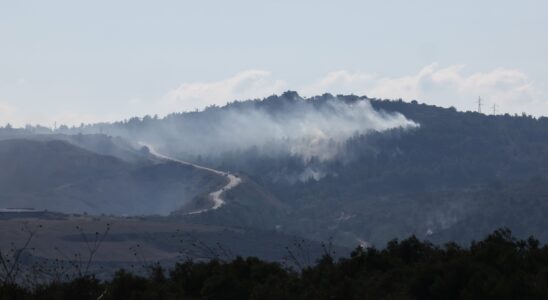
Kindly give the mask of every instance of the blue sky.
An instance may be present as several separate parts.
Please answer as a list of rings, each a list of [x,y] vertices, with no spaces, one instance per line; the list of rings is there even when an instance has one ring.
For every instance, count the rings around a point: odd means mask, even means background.
[[[157,114],[196,109],[212,104],[222,104],[234,99],[261,97],[291,89],[308,96],[325,92],[365,94],[372,97],[414,99],[423,102],[466,110],[475,109],[474,101],[479,95],[485,99],[485,111],[496,102],[501,112],[548,115],[548,19],[544,15],[548,9],[548,1],[227,1],[0,1],[0,124],[10,122],[17,125],[90,122],[122,119],[137,115]]]

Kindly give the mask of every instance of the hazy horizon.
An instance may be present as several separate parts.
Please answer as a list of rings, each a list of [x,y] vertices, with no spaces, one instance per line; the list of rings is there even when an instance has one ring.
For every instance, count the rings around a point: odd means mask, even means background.
[[[213,104],[222,105],[229,101],[264,97],[292,89],[307,97],[325,93],[366,95],[370,97],[411,100],[464,110],[476,110],[478,95],[484,99],[483,112],[491,114],[496,103],[498,113],[548,115],[548,77],[546,52],[548,48],[548,20],[542,15],[548,4],[542,1],[466,1],[452,4],[427,1],[374,3],[369,1],[259,3],[250,1],[214,2],[190,2],[168,1],[152,4],[139,1],[76,3],[69,1],[33,1],[24,3],[6,2],[0,4],[0,123],[22,126],[28,123],[48,126],[122,120],[131,117],[194,110]]]

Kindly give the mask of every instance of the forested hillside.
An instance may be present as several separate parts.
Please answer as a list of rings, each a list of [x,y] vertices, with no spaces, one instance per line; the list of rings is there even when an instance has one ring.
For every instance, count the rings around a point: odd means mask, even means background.
[[[202,111],[172,114],[162,118],[148,116],[114,123],[105,123],[59,128],[53,133],[74,136],[101,133],[123,138],[137,149],[142,141],[154,145],[165,153],[203,165],[242,174],[250,185],[227,192],[228,204],[224,209],[199,216],[199,221],[264,227],[320,240],[332,237],[338,243],[350,246],[360,243],[381,245],[394,237],[403,237],[413,234],[438,242],[452,240],[467,242],[502,226],[509,226],[517,235],[534,234],[542,241],[548,240],[548,230],[543,216],[548,213],[548,196],[546,172],[548,168],[548,119],[521,115],[489,115],[398,100],[382,100],[350,95],[323,95],[305,99],[293,91],[257,100],[236,101],[223,107],[210,107]],[[30,127],[19,132],[41,131],[45,129]],[[4,134],[18,130],[4,129]]]

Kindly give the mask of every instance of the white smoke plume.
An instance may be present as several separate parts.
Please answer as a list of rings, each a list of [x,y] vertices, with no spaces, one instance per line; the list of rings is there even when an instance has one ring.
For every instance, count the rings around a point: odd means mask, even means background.
[[[333,97],[321,102],[305,100],[297,96],[289,101],[282,101],[271,103],[263,103],[256,101],[235,103],[223,108],[213,107],[201,112],[170,116],[157,124],[153,122],[149,125],[145,124],[144,137],[141,129],[139,139],[155,144],[173,154],[213,156],[228,152],[256,150],[262,155],[273,156],[280,154],[290,154],[308,160],[313,158],[323,161],[335,157],[346,140],[354,135],[367,133],[373,131],[383,131],[395,128],[413,128],[419,125],[397,113],[388,114],[374,109],[368,100],[346,102]]]

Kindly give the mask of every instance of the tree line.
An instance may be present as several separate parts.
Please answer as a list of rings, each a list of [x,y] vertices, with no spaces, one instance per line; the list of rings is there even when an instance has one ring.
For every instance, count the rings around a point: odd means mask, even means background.
[[[0,288],[0,299],[226,299],[548,299],[548,247],[534,238],[516,239],[508,229],[499,229],[466,248],[454,243],[438,246],[413,236],[403,240],[392,240],[383,249],[357,247],[349,256],[336,260],[329,251],[313,265],[289,268],[275,262],[269,262],[250,257],[246,258],[238,257],[230,261],[215,259],[207,261],[181,261],[168,271],[158,265],[149,265],[147,275],[140,275],[120,269],[110,280],[100,280],[92,275],[86,275],[67,281],[55,281],[35,286],[21,286],[14,282],[4,283]]]

